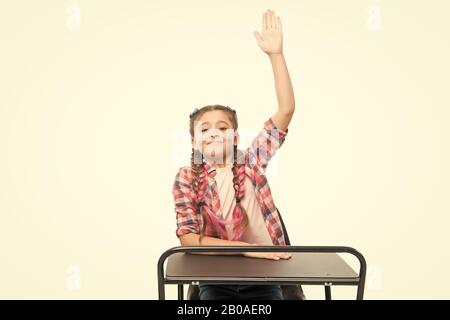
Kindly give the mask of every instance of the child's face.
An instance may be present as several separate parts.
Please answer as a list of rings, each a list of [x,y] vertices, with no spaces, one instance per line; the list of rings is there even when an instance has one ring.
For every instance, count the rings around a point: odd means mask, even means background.
[[[193,147],[201,150],[204,158],[211,160],[210,162],[219,163],[227,163],[232,161],[226,161],[227,156],[233,156],[233,149],[235,142],[238,143],[238,137],[229,118],[225,112],[221,110],[213,110],[205,113],[198,119],[194,122],[194,130],[195,136],[192,141]]]

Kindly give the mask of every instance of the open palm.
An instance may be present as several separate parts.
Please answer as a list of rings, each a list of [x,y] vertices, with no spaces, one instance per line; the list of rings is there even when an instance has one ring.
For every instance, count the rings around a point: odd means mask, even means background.
[[[269,54],[273,54],[282,53],[283,49],[282,36],[282,26],[280,17],[276,16],[273,10],[267,10],[263,13],[262,20],[262,25],[261,34],[257,31],[253,32],[259,46],[265,53]]]

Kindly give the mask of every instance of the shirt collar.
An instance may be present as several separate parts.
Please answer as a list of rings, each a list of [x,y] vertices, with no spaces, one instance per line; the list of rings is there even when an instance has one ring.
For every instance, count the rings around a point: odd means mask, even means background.
[[[211,166],[208,162],[204,162],[204,165],[207,172],[209,176],[214,177],[217,173],[217,171],[215,167]]]
[[[204,164],[206,170],[208,174],[209,175],[213,177],[216,175],[216,169],[209,164],[209,163],[205,161]]]

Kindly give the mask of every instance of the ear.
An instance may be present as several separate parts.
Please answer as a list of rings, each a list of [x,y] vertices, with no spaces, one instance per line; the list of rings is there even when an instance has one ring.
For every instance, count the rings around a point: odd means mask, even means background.
[[[237,145],[238,145],[240,140],[239,132],[237,130],[235,131],[234,144]]]
[[[196,143],[198,143],[198,145],[196,145],[195,137],[192,137],[191,140],[191,144],[192,148],[199,150],[202,150],[203,146],[202,148],[202,143],[200,141]]]

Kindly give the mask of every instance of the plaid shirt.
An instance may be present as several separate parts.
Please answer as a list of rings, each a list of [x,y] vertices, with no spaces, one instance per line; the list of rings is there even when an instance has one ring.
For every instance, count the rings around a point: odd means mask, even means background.
[[[271,117],[268,120],[264,122],[264,127],[253,140],[250,146],[244,151],[245,167],[245,173],[251,180],[255,189],[256,198],[259,204],[270,236],[274,245],[285,245],[285,239],[280,219],[272,197],[271,192],[265,173],[269,161],[283,143],[289,130],[283,131],[275,126]],[[193,204],[194,193],[191,186],[191,182],[193,177],[193,171],[190,166],[186,166],[179,169],[173,187],[173,195],[175,203],[175,208],[177,225],[176,234],[178,237],[190,233],[199,233],[203,220],[200,213],[196,209]],[[216,215],[221,215],[221,207],[217,185],[214,177],[216,173],[215,169],[205,162],[207,172],[208,186],[205,193],[205,203]],[[212,236],[218,236],[213,231],[206,228],[205,235]]]

